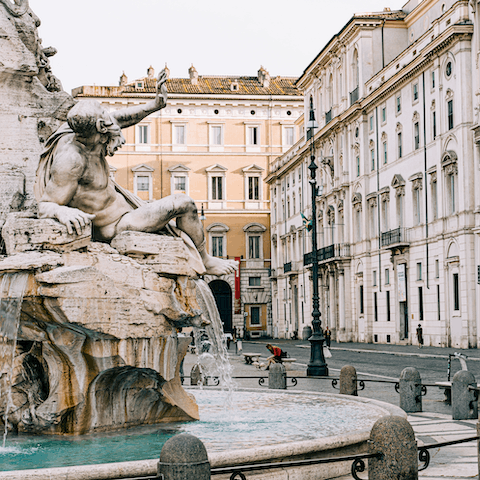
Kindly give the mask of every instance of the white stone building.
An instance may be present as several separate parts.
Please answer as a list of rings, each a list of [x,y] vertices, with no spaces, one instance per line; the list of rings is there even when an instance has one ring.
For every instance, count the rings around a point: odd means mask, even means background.
[[[415,329],[421,324],[426,345],[477,347],[480,331],[480,149],[480,128],[478,115],[480,39],[477,1],[462,0],[411,0],[399,11],[357,14],[330,41],[304,71],[296,84],[305,94],[304,118],[309,119],[309,103],[312,99],[319,128],[315,130],[314,145],[320,194],[316,197],[319,254],[320,302],[323,326],[330,325],[335,340],[388,343],[416,343]],[[271,188],[272,280],[274,331],[278,337],[287,337],[311,323],[311,269],[304,265],[304,254],[311,252],[311,239],[301,215],[311,219],[311,189],[308,180],[311,142],[304,137],[272,165],[267,181]]]

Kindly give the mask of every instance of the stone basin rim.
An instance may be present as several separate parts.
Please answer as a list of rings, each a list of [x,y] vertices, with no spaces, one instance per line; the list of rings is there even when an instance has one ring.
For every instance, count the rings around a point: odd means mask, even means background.
[[[345,447],[366,442],[370,434],[370,429],[358,429],[353,433],[332,436],[309,440],[263,446],[252,448],[221,452],[208,452],[208,457],[212,468],[231,466],[264,461],[269,459],[281,457],[295,457],[312,453]],[[112,463],[39,469],[19,470],[0,472],[0,480],[107,480],[157,475],[158,458],[154,459]],[[337,394],[307,391],[267,390],[263,388],[240,388],[236,390],[246,392],[297,395],[312,395],[324,398],[333,398],[343,400],[347,402],[369,404],[385,411],[385,415],[400,416],[407,419],[407,414],[397,406],[384,402],[363,397],[356,397]],[[187,390],[208,390],[201,387],[187,387]],[[206,387],[210,390],[223,391],[221,387]]]

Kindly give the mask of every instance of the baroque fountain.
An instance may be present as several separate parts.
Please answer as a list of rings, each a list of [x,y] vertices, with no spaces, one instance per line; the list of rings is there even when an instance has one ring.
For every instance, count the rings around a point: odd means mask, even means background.
[[[40,22],[25,0],[0,0],[0,341],[0,414],[5,434],[0,457],[9,452],[4,439],[11,431],[27,438],[58,438],[66,435],[100,439],[93,449],[105,448],[109,453],[108,432],[155,425],[154,435],[175,433],[166,426],[188,421],[192,434],[206,435],[211,463],[218,466],[253,461],[287,458],[313,458],[336,451],[353,452],[365,451],[369,428],[380,415],[401,414],[398,409],[366,400],[339,400],[334,396],[280,394],[238,393],[237,410],[223,430],[212,426],[224,421],[218,393],[184,391],[180,377],[180,365],[191,339],[177,336],[178,327],[207,328],[217,361],[227,361],[221,340],[221,324],[211,291],[201,277],[204,272],[224,274],[233,268],[233,264],[213,264],[205,252],[203,233],[195,229],[199,219],[189,200],[182,199],[183,216],[174,223],[167,198],[151,205],[163,219],[161,228],[129,228],[145,210],[140,201],[108,179],[108,169],[104,168],[105,182],[85,187],[85,178],[76,181],[75,191],[82,189],[83,198],[73,193],[66,200],[58,192],[60,174],[57,159],[74,159],[66,143],[85,142],[87,135],[94,135],[100,164],[123,143],[119,127],[128,126],[166,104],[165,79],[159,76],[157,98],[143,110],[109,114],[89,104],[81,111],[51,71],[49,59],[57,50],[43,47],[37,33]],[[76,478],[110,478],[152,474],[156,460],[147,460],[128,466],[73,467],[68,471],[24,473],[0,472],[0,478]],[[109,234],[102,206],[86,202],[88,215],[77,208],[92,191],[95,198],[113,194],[124,210]],[[298,432],[298,421],[330,433],[328,438],[318,439],[314,432]],[[199,410],[197,401],[204,406],[201,413],[211,428],[207,434],[198,429]],[[275,421],[285,433],[285,438],[266,438]],[[84,117],[94,117],[94,134],[78,126]],[[325,416],[346,427],[341,432],[324,426]],[[370,413],[359,413],[355,426],[343,407]],[[270,415],[272,423],[265,430],[257,427]],[[151,440],[135,447],[135,459]],[[22,461],[22,466],[1,469],[36,468]],[[288,429],[285,410],[293,412]],[[225,440],[227,431],[231,431],[231,440]],[[324,478],[318,472],[310,478]],[[143,458],[153,458],[147,450]],[[246,447],[264,445],[253,450]]]

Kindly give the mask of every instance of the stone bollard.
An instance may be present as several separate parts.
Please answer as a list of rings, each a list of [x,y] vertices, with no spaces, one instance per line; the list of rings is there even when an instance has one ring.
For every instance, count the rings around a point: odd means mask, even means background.
[[[200,365],[196,364],[192,367],[190,375],[190,381],[192,386],[200,385],[202,381],[203,374]],[[207,379],[205,376],[203,379],[203,385],[207,385]]]
[[[422,412],[422,389],[421,378],[418,370],[412,367],[406,367],[401,373],[399,381],[400,407],[407,413]]]
[[[470,371],[460,370],[454,376],[452,382],[452,414],[453,420],[478,419],[478,405],[476,392],[467,388],[470,386],[477,386],[474,375]]]
[[[357,382],[357,378],[356,369],[352,366],[348,365],[341,368],[340,374],[340,394],[358,396]]]
[[[158,477],[164,480],[211,480],[211,472],[206,449],[203,443],[195,436],[183,433],[170,438],[164,445],[161,451],[157,469]]]
[[[275,363],[270,365],[269,372],[269,378],[268,389],[286,389],[286,370],[284,365],[279,363]]]
[[[368,460],[368,480],[391,480],[395,479],[410,480],[418,480],[418,472],[417,445],[413,429],[407,420],[402,417],[396,416],[385,416],[376,421],[371,431],[369,445],[370,453],[380,452],[383,456],[379,458],[372,458]]]

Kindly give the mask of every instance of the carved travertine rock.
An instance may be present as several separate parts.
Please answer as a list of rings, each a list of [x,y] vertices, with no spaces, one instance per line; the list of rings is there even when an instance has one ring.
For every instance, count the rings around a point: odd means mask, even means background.
[[[135,258],[138,262],[150,266],[157,274],[164,274],[194,277],[197,275],[196,271],[203,271],[204,269],[201,259],[192,258],[192,256],[182,239],[164,235],[151,234],[140,232],[125,231],[116,236],[111,242],[111,246],[115,248],[120,253]]]
[[[2,230],[2,236],[4,240],[7,254],[12,255],[24,252],[46,250],[58,252],[66,252],[83,248],[90,244],[91,234],[91,225],[86,225],[81,235],[73,234],[69,234],[66,227],[55,220],[51,219],[37,219],[34,214],[23,213],[17,214],[13,213],[8,215]]]

